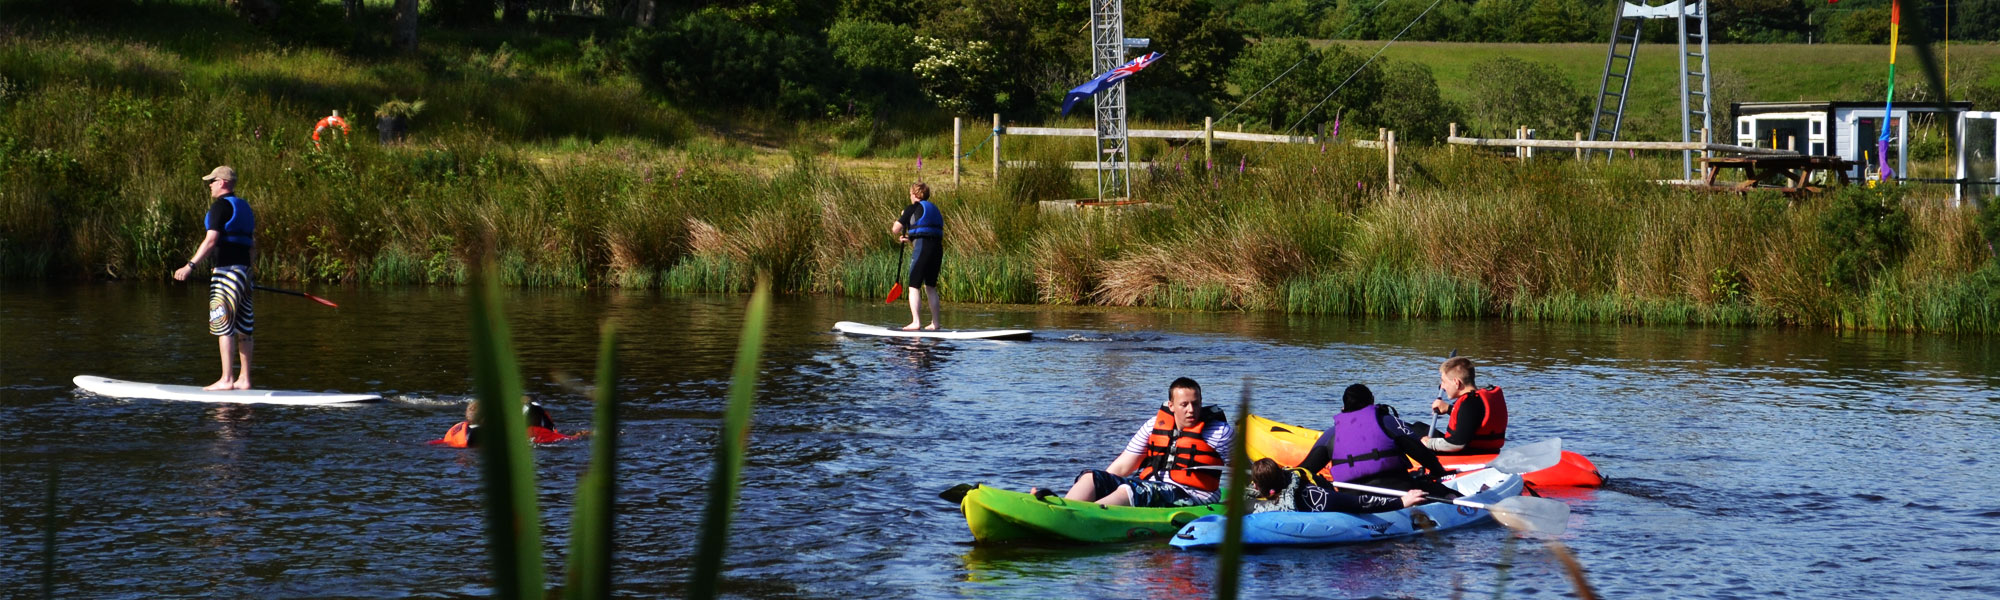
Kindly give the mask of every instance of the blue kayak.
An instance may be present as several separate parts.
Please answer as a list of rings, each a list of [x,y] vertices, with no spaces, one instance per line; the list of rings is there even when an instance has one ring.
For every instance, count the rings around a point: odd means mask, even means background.
[[[1459,528],[1492,521],[1491,512],[1447,503],[1428,503],[1396,511],[1368,514],[1353,514],[1333,512],[1296,512],[1286,511],[1255,513],[1243,517],[1245,546],[1324,545],[1364,542]],[[1488,469],[1445,480],[1445,484],[1465,494],[1465,500],[1488,504],[1521,494],[1524,486],[1522,478]],[[1222,544],[1226,523],[1226,515],[1208,515],[1187,523],[1169,542],[1171,546],[1184,549],[1216,548]]]

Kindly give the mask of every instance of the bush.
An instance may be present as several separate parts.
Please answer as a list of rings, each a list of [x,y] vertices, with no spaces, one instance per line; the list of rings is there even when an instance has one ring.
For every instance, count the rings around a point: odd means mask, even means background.
[[[836,70],[825,68],[832,60],[823,45],[814,39],[787,32],[753,28],[715,14],[699,11],[653,30],[637,30],[625,40],[624,54],[631,69],[651,92],[662,94],[690,105],[721,105],[777,109],[790,115],[823,113],[830,90],[839,84]]]
[[[912,70],[920,56],[912,29],[906,26],[858,20],[841,20],[828,29],[828,43],[832,56],[855,75],[859,84],[850,88],[851,98],[871,107],[896,103],[896,99],[913,97],[917,85]]]
[[[1864,291],[1875,275],[1898,265],[1911,248],[1912,227],[1910,215],[1902,205],[1900,187],[1879,191],[1860,186],[1847,186],[1834,195],[1828,208],[1820,217],[1819,228],[1825,248],[1835,249],[1827,270],[1827,285],[1858,292]]]
[[[1523,125],[1538,130],[1538,138],[1549,139],[1567,137],[1586,123],[1591,104],[1589,96],[1579,91],[1554,65],[1504,56],[1473,64],[1470,69],[1471,112],[1487,133],[1511,132],[1514,127]]]

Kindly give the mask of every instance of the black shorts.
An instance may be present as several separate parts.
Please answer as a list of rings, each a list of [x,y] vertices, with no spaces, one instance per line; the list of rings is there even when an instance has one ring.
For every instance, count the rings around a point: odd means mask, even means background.
[[[941,239],[933,237],[911,237],[913,248],[906,285],[910,287],[937,286],[942,256]]]

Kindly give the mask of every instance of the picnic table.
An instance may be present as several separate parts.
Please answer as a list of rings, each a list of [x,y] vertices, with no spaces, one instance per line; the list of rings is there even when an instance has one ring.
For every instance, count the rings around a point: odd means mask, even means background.
[[[1740,157],[1702,157],[1703,173],[1701,183],[1693,187],[1715,191],[1747,192],[1759,189],[1777,190],[1793,196],[1818,193],[1823,189],[1813,184],[1816,175],[1822,171],[1833,173],[1840,184],[1847,184],[1850,180],[1848,172],[1854,162],[1831,156],[1744,156]],[[1724,170],[1742,170],[1744,175],[1741,181],[1718,184],[1716,180]]]

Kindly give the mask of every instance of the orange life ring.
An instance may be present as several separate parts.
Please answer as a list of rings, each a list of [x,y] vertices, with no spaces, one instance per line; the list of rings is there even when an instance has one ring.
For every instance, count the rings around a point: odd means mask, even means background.
[[[320,141],[321,133],[331,127],[339,127],[342,134],[345,135],[352,133],[348,124],[342,117],[335,115],[322,118],[316,125],[311,138],[317,146]]]

